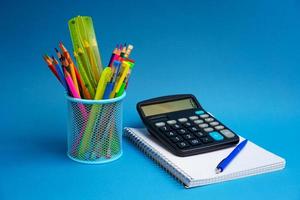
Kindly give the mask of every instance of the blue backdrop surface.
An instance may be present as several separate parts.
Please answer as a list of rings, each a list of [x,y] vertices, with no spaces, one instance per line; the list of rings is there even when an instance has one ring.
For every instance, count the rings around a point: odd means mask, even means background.
[[[0,33],[1,87],[1,99],[0,148],[2,155],[0,167],[0,200],[14,199],[169,199],[263,199],[300,199],[300,182],[299,141],[300,117],[299,103],[300,91],[300,24],[300,2],[295,0],[277,1],[256,0],[242,1],[161,1],[157,0],[147,1],[128,0],[124,1],[111,0],[107,1],[20,1],[12,0],[0,3],[1,27]],[[45,53],[54,53],[53,48],[62,40],[70,50],[72,46],[67,25],[67,20],[76,15],[92,15],[103,62],[108,62],[112,50],[117,43],[127,42],[135,45],[132,57],[137,61],[124,105],[124,126],[143,127],[135,108],[138,101],[163,95],[182,93],[193,93],[206,109],[238,133],[286,159],[288,164],[283,171],[187,190],[125,139],[123,144],[124,154],[120,159],[110,164],[102,165],[82,165],[68,159],[66,155],[66,102],[63,90],[47,68],[41,57]]]

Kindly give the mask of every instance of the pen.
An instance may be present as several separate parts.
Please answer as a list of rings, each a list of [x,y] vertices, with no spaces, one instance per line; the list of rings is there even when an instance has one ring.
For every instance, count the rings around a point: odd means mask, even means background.
[[[218,164],[215,170],[217,174],[223,172],[224,170],[229,164],[240,152],[245,146],[247,144],[248,140],[247,139],[243,141],[229,154],[229,155]]]

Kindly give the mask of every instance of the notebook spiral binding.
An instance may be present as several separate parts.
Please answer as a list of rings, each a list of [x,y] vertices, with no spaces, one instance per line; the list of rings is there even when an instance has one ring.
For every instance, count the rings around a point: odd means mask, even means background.
[[[275,171],[285,168],[285,160],[262,167],[258,167],[247,170],[242,171],[238,171],[234,173],[226,174],[221,174],[218,176],[213,178],[198,180],[193,178],[166,157],[159,152],[155,150],[155,148],[148,143],[142,138],[135,134],[133,130],[129,128],[125,128],[125,135],[140,149],[160,166],[180,182],[187,188],[193,188],[191,187],[206,185],[214,183],[222,182],[226,181],[254,175]]]
[[[187,186],[191,183],[193,179],[187,174],[183,171],[177,166],[164,156],[157,151],[152,148],[152,146],[148,144],[141,138],[133,134],[130,128],[125,128],[125,136],[129,138],[131,142],[135,144],[147,155],[159,165],[180,182],[181,182],[186,186]]]

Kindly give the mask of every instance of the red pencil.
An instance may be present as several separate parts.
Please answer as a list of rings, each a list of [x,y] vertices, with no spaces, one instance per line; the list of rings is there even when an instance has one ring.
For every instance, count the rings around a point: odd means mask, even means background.
[[[59,81],[61,82],[57,71],[56,71],[55,67],[52,62],[49,56],[45,55],[44,54],[43,58],[47,64],[49,68]]]

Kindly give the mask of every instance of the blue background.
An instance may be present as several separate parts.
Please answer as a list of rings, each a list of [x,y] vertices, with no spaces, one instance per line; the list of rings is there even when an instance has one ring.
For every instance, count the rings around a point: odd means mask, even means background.
[[[300,40],[299,1],[294,0],[276,1],[255,0],[243,1],[161,1],[157,0],[147,1],[130,0],[122,1],[21,1],[11,0],[1,3],[0,11],[1,21],[0,42],[1,74],[1,105],[0,146],[1,154],[0,175],[0,199],[156,199],[241,199],[300,199],[299,140],[300,118],[299,102],[300,92]],[[45,53],[52,54],[59,41],[63,41],[70,50],[72,46],[67,25],[67,20],[76,15],[92,15],[103,62],[107,63],[111,52],[117,43],[128,42],[135,45],[132,57],[137,61],[124,105],[124,126],[141,127],[141,122],[134,106],[138,101],[157,96],[178,93],[193,93],[206,109],[238,133],[286,159],[288,164],[283,171],[187,190],[168,174],[155,164],[128,141],[124,140],[124,153],[122,158],[110,164],[94,166],[79,164],[66,157],[66,103],[63,90],[40,57]]]

